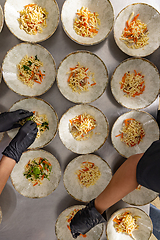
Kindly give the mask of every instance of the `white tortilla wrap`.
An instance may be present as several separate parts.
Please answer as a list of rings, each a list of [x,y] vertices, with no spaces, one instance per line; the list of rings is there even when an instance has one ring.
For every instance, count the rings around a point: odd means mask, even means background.
[[[35,98],[24,98],[14,103],[10,109],[10,111],[19,110],[17,109],[22,109],[30,111],[36,111],[40,114],[46,114],[49,124],[49,130],[47,130],[38,138],[36,138],[29,148],[30,149],[42,148],[43,147],[50,143],[50,142],[55,136],[57,131],[58,123],[58,119],[57,115],[55,111],[51,105],[45,101],[41,99]],[[11,137],[12,138],[17,134],[18,130],[17,128],[15,129],[13,129],[7,132],[10,138]]]
[[[85,104],[80,104],[82,105],[77,105],[68,109],[66,113],[64,113],[60,120],[59,125],[59,135],[62,142],[66,147],[67,148],[73,152],[80,154],[84,154],[91,153],[97,150],[103,145],[107,138],[109,133],[109,125],[107,120],[104,114],[98,109],[93,106]],[[75,139],[72,135],[70,131],[70,125],[69,120],[83,113],[86,113],[90,115],[96,120],[96,124],[97,126],[93,129],[93,133],[92,137],[91,137],[86,140],[79,141]]]
[[[33,198],[40,198],[45,197],[52,193],[57,187],[60,181],[61,176],[61,172],[60,165],[56,158],[50,153],[46,151],[42,150],[30,150],[28,151],[23,153],[20,160],[18,164],[16,164],[11,174],[11,180],[13,185],[17,191],[21,194],[26,197]],[[24,175],[25,170],[25,166],[28,162],[28,161],[38,157],[45,158],[51,163],[52,167],[52,168],[51,172],[49,176],[50,182],[49,180],[45,178],[42,180],[42,184],[40,185],[33,186],[32,182],[27,179]]]
[[[129,240],[133,239],[138,240],[149,240],[152,232],[153,231],[153,227],[152,222],[149,216],[142,210],[138,208],[132,207],[128,207],[130,208],[123,208],[113,213],[110,218],[107,224],[106,234],[108,240],[116,239],[117,240]],[[113,219],[119,214],[121,214],[125,212],[125,211],[129,211],[134,216],[138,216],[141,218],[138,218],[137,223],[139,227],[137,228],[139,229],[134,230],[132,233],[133,238],[127,234],[123,233],[118,233],[114,227],[114,224]]]
[[[21,95],[26,96],[38,96],[43,94],[49,90],[53,84],[55,80],[56,74],[56,67],[55,62],[52,56],[45,48],[40,45],[27,43],[20,43],[9,50],[4,59],[2,65],[3,76],[4,80],[9,88],[13,91]],[[37,58],[43,63],[43,65],[40,69],[45,76],[44,77],[41,84],[39,84],[35,82],[32,88],[23,83],[22,81],[18,79],[18,70],[17,66],[26,55],[29,57],[33,56],[34,58],[37,54]]]
[[[150,55],[152,53],[159,47],[160,31],[157,31],[157,29],[160,29],[160,15],[158,11],[153,7],[152,6],[145,3],[135,3],[129,5],[123,9],[121,11],[116,18],[114,26],[114,36],[116,43],[121,50],[125,53],[131,56],[143,57],[146,56]],[[129,18],[132,13],[133,11],[135,17],[138,13],[139,15],[138,19],[140,19],[143,23],[147,24],[147,28],[149,32],[148,36],[149,38],[149,44],[141,48],[136,49],[128,48],[124,42],[124,41],[120,40],[123,31],[126,26],[126,22]]]
[[[63,5],[61,15],[62,25],[65,32],[72,40],[82,45],[94,45],[99,43],[105,39],[109,34],[112,29],[114,21],[114,13],[113,8],[109,0],[103,0],[99,1],[95,0],[66,0]],[[76,33],[73,27],[74,20],[76,16],[77,10],[80,10],[84,5],[85,9],[87,7],[90,12],[91,10],[91,13],[96,12],[100,15],[98,17],[100,20],[101,24],[99,27],[98,34],[92,38],[88,37],[83,37],[77,34]]]
[[[62,94],[69,100],[75,103],[89,103],[94,101],[100,97],[104,92],[107,86],[108,82],[108,72],[106,67],[104,63],[98,56],[93,53],[86,51],[78,51],[70,54],[65,57],[60,64],[58,68],[57,75],[57,84]],[[88,88],[88,91],[81,91],[81,93],[76,92],[72,90],[68,83],[69,74],[66,73],[69,72],[70,68],[74,68],[78,63],[79,62],[81,66],[88,68],[90,68],[87,70],[94,74],[94,76],[96,83],[97,84],[93,86]],[[92,77],[90,76],[89,83],[93,82],[91,81]]]
[[[77,200],[79,201],[88,202],[97,197],[105,188],[108,184],[112,177],[112,173],[110,168],[108,164],[102,159],[98,156],[93,154],[90,154],[86,155],[82,155],[77,157],[70,162],[67,166],[64,173],[63,179],[64,185],[68,193]],[[77,177],[76,171],[81,169],[81,164],[86,161],[88,161],[93,163],[98,167],[101,174],[99,179],[97,180],[95,184],[88,187],[82,187]]]
[[[18,38],[23,41],[32,42],[40,42],[45,40],[49,38],[56,30],[59,23],[59,10],[57,2],[54,0],[20,0],[22,1],[14,0],[15,1],[10,0],[6,0],[4,7],[5,20],[6,24],[11,32]],[[47,27],[43,28],[43,32],[42,33],[38,33],[35,35],[30,35],[27,33],[22,29],[20,29],[18,20],[16,20],[20,17],[20,13],[17,11],[21,11],[23,10],[25,5],[31,4],[34,3],[43,8],[45,8],[48,13],[47,19],[46,21]]]
[[[159,93],[160,83],[160,79],[158,70],[155,65],[146,59],[138,58],[130,58],[123,61],[123,62],[118,65],[113,74],[111,80],[111,90],[114,96],[118,103],[119,103],[123,106],[130,109],[141,109],[146,107],[153,103],[154,101],[157,97]],[[137,73],[141,73],[141,75],[144,75],[145,87],[145,89],[143,93],[138,96],[132,97],[126,97],[125,94],[121,88],[120,90],[121,84],[118,82],[122,81],[122,77],[123,77],[125,73],[129,71],[134,74],[135,69]]]
[[[72,236],[70,231],[67,227],[67,223],[66,218],[70,213],[72,211],[75,209],[81,209],[85,207],[85,205],[75,205],[73,206],[68,208],[63,211],[59,216],[56,222],[55,227],[55,232],[58,240],[65,240],[65,239],[69,240],[73,240],[74,238]],[[99,224],[93,228],[87,233],[85,234],[88,235],[84,238],[83,236],[79,236],[78,235],[77,240],[83,240],[81,239],[90,240],[98,240],[100,239],[103,232],[103,224]]]
[[[128,112],[121,115],[115,122],[112,128],[111,133],[111,137],[112,143],[116,150],[123,156],[127,158],[132,155],[145,152],[152,143],[154,141],[158,140],[159,138],[159,128],[157,123],[153,117],[148,113],[146,112],[133,110],[133,111]],[[129,118],[133,118],[141,123],[142,123],[145,134],[145,135],[140,143],[132,147],[130,147],[125,143],[120,140],[120,137],[116,137],[116,136],[121,133],[119,132],[122,128],[123,121]]]

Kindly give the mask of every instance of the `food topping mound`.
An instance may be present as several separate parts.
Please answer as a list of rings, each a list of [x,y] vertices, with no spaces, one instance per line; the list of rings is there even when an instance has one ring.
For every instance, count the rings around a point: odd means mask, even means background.
[[[75,92],[81,93],[82,91],[86,91],[90,90],[88,88],[93,86],[96,85],[96,82],[94,78],[94,73],[91,73],[88,68],[81,66],[80,65],[79,61],[78,63],[74,68],[70,68],[70,71],[66,73],[69,74],[68,83],[72,90]],[[92,76],[91,78],[89,77]]]
[[[88,187],[95,184],[99,178],[100,178],[101,174],[99,170],[98,165],[97,167],[94,163],[86,161],[81,164],[81,169],[76,171],[77,177],[82,188],[83,187]]]
[[[32,182],[33,186],[40,185],[42,184],[43,179],[47,179],[50,180],[49,178],[52,168],[52,166],[50,162],[45,158],[38,157],[31,160],[29,160],[29,161],[25,167],[25,170],[24,175],[28,180]]]
[[[141,48],[148,44],[149,37],[148,36],[149,33],[147,28],[147,24],[146,24],[142,22],[138,19],[139,15],[138,13],[132,20],[131,20],[134,15],[134,12],[133,12],[130,17],[129,20],[126,21],[126,27],[125,27],[121,36],[120,40],[124,41],[128,48],[136,49]]]
[[[83,37],[89,37],[93,38],[96,34],[97,35],[99,29],[98,24],[100,27],[100,19],[98,18],[99,14],[95,12],[93,13],[92,13],[87,9],[89,8],[82,7],[79,11],[78,9],[76,15],[78,16],[75,19],[73,29],[74,27],[75,32],[79,35]]]
[[[23,29],[26,33],[31,35],[35,35],[38,33],[42,33],[42,28],[44,28],[47,26],[46,21],[48,13],[47,13],[46,9],[41,7],[36,4],[32,3],[32,4],[25,5],[23,10],[19,11],[20,15],[20,17],[18,20],[20,24],[20,29]]]
[[[18,70],[18,79],[28,86],[32,88],[35,82],[36,83],[41,84],[43,79],[45,75],[44,72],[45,72],[44,70],[42,74],[42,72],[39,68],[43,66],[43,62],[42,62],[37,58],[37,54],[35,57],[31,56],[29,57],[26,55],[20,62],[17,66]]]
[[[135,145],[140,143],[145,135],[145,132],[141,123],[132,118],[129,118],[124,120],[122,129],[120,130],[120,134],[116,135],[116,137],[120,137],[122,142],[126,143],[127,145],[127,146],[131,147],[135,146]]]
[[[86,113],[79,115],[74,118],[70,120],[69,119],[70,125],[70,131],[73,136],[76,140],[86,140],[93,135],[93,131],[92,131],[96,126],[96,121],[93,116],[90,115]]]
[[[140,95],[144,92],[145,88],[145,84],[144,75],[140,74],[142,73],[137,73],[135,69],[134,72],[135,73],[126,72],[122,78],[122,80],[120,82],[120,87],[123,91],[125,93],[124,96],[131,97],[135,97]]]

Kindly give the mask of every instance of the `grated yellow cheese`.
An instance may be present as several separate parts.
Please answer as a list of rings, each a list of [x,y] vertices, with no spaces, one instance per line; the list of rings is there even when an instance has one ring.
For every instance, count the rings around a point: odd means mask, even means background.
[[[128,21],[126,21],[126,25],[127,25],[124,29],[120,38],[120,40],[124,41],[124,42],[128,48],[136,49],[144,47],[146,45],[150,43],[148,42],[149,38],[148,36],[149,32],[147,28],[147,24],[146,24],[142,22],[138,19],[139,15],[138,13],[132,20],[131,20],[134,14],[135,13],[132,13]]]
[[[125,211],[127,212],[121,213],[123,214],[118,214],[113,220],[115,224],[114,223],[114,227],[118,233],[125,233],[130,235],[131,236],[132,236],[132,232],[137,229],[138,229],[139,226],[137,224],[137,219],[141,217],[139,216],[133,216],[131,212]]]
[[[86,113],[79,115],[74,118],[70,120],[69,119],[70,125],[70,131],[73,136],[76,140],[85,140],[92,136],[93,132],[92,130],[96,127],[96,121],[93,116],[90,115]]]
[[[82,188],[83,187],[88,187],[95,184],[99,178],[100,178],[101,174],[99,170],[98,165],[97,167],[94,163],[86,161],[81,164],[81,169],[76,171],[76,174],[79,182]]]
[[[85,67],[81,66],[79,62],[78,63],[74,68],[70,68],[70,71],[66,73],[69,74],[68,83],[72,90],[72,91],[77,92],[80,94],[83,91],[89,91],[89,87],[92,87],[97,84],[96,83],[94,76],[94,73],[91,73],[87,67]]]
[[[138,96],[144,92],[145,88],[145,84],[144,75],[140,74],[142,73],[137,73],[135,69],[134,72],[135,73],[127,72],[125,73],[120,82],[121,87],[120,87],[123,92],[125,93],[124,96],[129,97],[133,97]]]
[[[41,33],[43,32],[42,27],[44,28],[47,26],[46,21],[48,13],[45,8],[43,8],[39,6],[36,4],[32,3],[32,4],[25,5],[23,10],[19,11],[20,15],[20,17],[18,20],[20,24],[20,29],[22,29],[28,34],[32,35],[36,35],[37,33]]]
[[[84,37],[89,37],[93,38],[96,34],[97,35],[99,28],[98,26],[100,26],[100,19],[98,18],[99,14],[95,12],[93,13],[91,13],[88,9],[83,6],[79,11],[78,9],[76,15],[78,16],[75,19],[73,27],[76,33],[81,36]]]
[[[33,56],[28,57],[28,55],[27,55],[23,57],[23,58],[17,66],[18,72],[18,79],[22,82],[29,87],[33,88],[34,84],[35,83],[39,83],[40,85],[45,75],[44,72],[46,71],[41,72],[40,67],[44,66],[43,65],[43,61],[42,63],[37,57],[37,54],[34,58]]]
[[[122,128],[120,131],[120,134],[115,137],[121,137],[121,141],[127,144],[127,146],[132,147],[140,143],[145,135],[145,130],[144,132],[143,126],[140,122],[135,120],[136,119],[131,118],[129,119],[124,120]]]

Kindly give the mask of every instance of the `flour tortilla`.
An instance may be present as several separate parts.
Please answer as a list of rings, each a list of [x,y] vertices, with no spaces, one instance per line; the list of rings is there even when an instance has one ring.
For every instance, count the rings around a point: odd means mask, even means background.
[[[105,188],[108,184],[111,179],[112,175],[111,169],[110,168],[108,164],[102,159],[98,156],[93,154],[88,154],[86,155],[82,155],[77,157],[70,162],[67,166],[64,173],[63,178],[64,185],[68,193],[77,200],[79,201],[88,202],[97,197]],[[88,187],[81,187],[81,186],[77,178],[76,171],[81,169],[81,164],[86,161],[88,161],[93,163],[98,167],[101,174],[100,178],[97,180],[95,184]]]
[[[60,181],[61,176],[61,172],[60,165],[56,158],[50,153],[46,151],[42,150],[30,150],[23,153],[20,160],[18,164],[16,164],[11,174],[11,180],[13,185],[17,191],[21,194],[26,197],[33,198],[40,198],[45,197],[52,193],[57,187]],[[33,186],[32,182],[30,181],[23,175],[25,171],[25,165],[29,162],[27,161],[32,160],[38,157],[46,158],[52,165],[52,170],[49,177],[50,181],[47,179],[43,179],[42,183],[39,187],[39,185]]]
[[[109,34],[112,29],[114,21],[114,11],[110,1],[108,0],[102,0],[97,2],[97,0],[91,0],[93,1],[87,0],[66,0],[63,5],[61,15],[62,25],[65,32],[73,41],[82,45],[94,45],[99,43],[105,39]],[[88,8],[88,10],[92,12],[96,12],[100,15],[98,17],[100,18],[101,24],[99,27],[98,34],[92,38],[87,37],[83,37],[77,34],[73,28],[74,18],[75,20],[77,10],[80,10],[83,6]]]
[[[82,105],[76,105],[67,110],[67,112],[63,114],[63,115],[60,120],[59,125],[59,135],[62,142],[66,147],[67,148],[73,152],[80,154],[84,154],[91,153],[97,150],[103,145],[107,138],[109,133],[109,126],[108,121],[103,113],[98,109],[90,105],[84,104],[80,104]],[[93,133],[92,137],[87,139],[87,140],[78,141],[74,139],[70,131],[70,127],[69,120],[83,113],[85,113],[89,114],[95,118],[97,126],[93,129]]]
[[[40,42],[45,40],[52,36],[53,34],[56,30],[58,26],[59,22],[59,10],[57,2],[54,0],[20,0],[22,1],[17,0],[11,1],[13,0],[6,0],[4,7],[5,20],[6,24],[11,32],[18,38],[23,41],[30,42]],[[46,22],[47,26],[46,28],[42,28],[43,32],[42,33],[38,33],[35,35],[31,35],[27,34],[24,30],[20,29],[18,20],[17,20],[20,16],[19,11],[23,10],[25,5],[31,4],[32,3],[38,4],[41,7],[45,8],[48,13],[48,14]]]
[[[150,218],[145,212],[138,208],[132,207],[128,207],[130,208],[124,208],[117,211],[113,213],[108,222],[107,225],[106,233],[107,237],[108,240],[116,239],[119,240],[130,240],[132,239],[128,234],[122,233],[118,233],[114,227],[114,223],[113,220],[118,214],[121,214],[125,212],[126,211],[130,211],[133,215],[134,216],[140,216],[140,218],[138,218],[137,223],[139,226],[139,228],[138,229],[133,231],[132,236],[133,234],[133,239],[137,240],[149,240],[153,230],[153,227],[152,222]]]
[[[20,95],[33,97],[31,96],[38,96],[43,94],[49,90],[53,84],[55,80],[56,74],[56,67],[55,62],[52,56],[48,51],[48,50],[43,47],[40,45],[36,44],[24,43],[20,43],[8,51],[3,61],[2,66],[3,74],[3,78],[8,87],[13,91],[19,94]],[[37,54],[37,58],[44,64],[40,68],[45,75],[43,80],[41,84],[39,84],[35,82],[32,88],[28,86],[18,79],[18,70],[17,66],[26,55],[29,57],[33,56],[34,58]],[[45,73],[43,71],[44,69]]]
[[[128,112],[121,115],[115,122],[112,128],[111,133],[111,137],[112,143],[116,150],[123,156],[127,158],[132,155],[145,152],[152,143],[154,141],[158,140],[159,138],[159,128],[157,123],[153,117],[148,113],[143,111],[134,110],[129,112]],[[127,144],[121,141],[120,138],[121,137],[116,137],[116,136],[121,133],[119,132],[122,128],[123,121],[129,118],[133,118],[143,124],[143,128],[145,132],[145,135],[140,143],[132,147],[127,146]]]
[[[14,103],[10,109],[10,111],[13,111],[18,109],[22,109],[30,111],[38,111],[39,114],[46,114],[49,124],[49,130],[47,130],[38,138],[36,138],[29,148],[30,149],[42,148],[43,147],[50,143],[50,142],[55,136],[57,131],[58,123],[58,119],[57,115],[55,111],[51,105],[45,101],[41,99],[35,98],[24,98]],[[7,132],[10,138],[11,137],[12,138],[17,134],[18,130],[17,128],[15,129],[13,129]]]
[[[72,236],[70,231],[67,227],[66,217],[70,214],[70,212],[74,210],[75,209],[81,209],[85,207],[85,205],[75,205],[73,206],[68,208],[63,211],[59,216],[56,222],[55,227],[55,232],[58,240],[65,240],[65,239],[69,240],[73,240],[74,238]],[[81,239],[90,240],[98,240],[100,239],[103,232],[103,224],[99,224],[93,228],[85,235],[88,235],[84,238],[83,236],[79,236],[78,235],[77,240],[83,240]]]
[[[98,56],[93,53],[86,51],[78,51],[70,54],[65,57],[60,64],[58,68],[57,75],[57,84],[61,93],[69,100],[75,103],[89,103],[94,101],[100,97],[104,92],[107,86],[108,82],[108,73],[107,68],[104,63]],[[66,73],[70,71],[70,67],[75,67],[79,61],[80,65],[89,69],[87,70],[94,74],[94,76],[96,83],[97,84],[93,86],[88,88],[89,91],[83,91],[79,94],[78,92],[72,91],[71,87],[69,86],[68,81],[69,74]],[[89,84],[93,83],[91,80]],[[89,78],[92,79],[92,77]]]

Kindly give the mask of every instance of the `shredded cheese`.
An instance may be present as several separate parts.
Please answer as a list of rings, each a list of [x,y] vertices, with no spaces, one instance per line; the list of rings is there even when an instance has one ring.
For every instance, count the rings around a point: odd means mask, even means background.
[[[100,178],[101,174],[99,170],[98,165],[97,167],[94,163],[86,161],[81,164],[81,169],[76,171],[77,177],[82,188],[83,187],[88,187],[95,184],[99,178]]]
[[[132,236],[132,232],[137,229],[138,229],[139,226],[137,224],[137,219],[141,217],[139,216],[133,216],[131,212],[125,211],[127,212],[121,213],[123,214],[119,214],[112,220],[115,222],[114,227],[118,233],[125,233],[130,235],[131,236]]]
[[[18,79],[22,82],[29,87],[33,88],[35,82],[41,84],[44,76],[45,76],[44,71],[45,73],[44,69],[42,74],[42,72],[39,68],[43,66],[43,62],[42,62],[37,58],[37,54],[34,58],[33,56],[28,57],[28,55],[27,55],[23,57],[23,58],[17,66],[18,70]]]
[[[37,128],[38,130],[36,138],[38,138],[47,130],[49,130],[49,125],[48,120],[46,114],[40,114],[36,111],[33,111],[34,115],[33,113],[33,116],[27,118],[20,121],[20,124],[23,125],[28,121],[33,121],[37,124]]]
[[[131,20],[134,14],[135,13],[132,13],[128,21],[126,21],[126,26],[123,31],[121,36],[120,40],[124,41],[124,42],[128,48],[136,49],[141,48],[150,43],[148,41],[149,39],[148,35],[149,33],[147,28],[147,24],[143,23],[138,19],[139,15],[138,13],[132,20]]]
[[[78,9],[76,15],[78,16],[75,19],[73,29],[74,27],[75,32],[79,35],[83,37],[89,37],[93,38],[96,34],[97,35],[99,29],[98,24],[100,27],[100,19],[98,18],[99,14],[95,12],[93,13],[91,13],[88,9],[83,6],[79,11]]]
[[[73,218],[75,215],[80,209],[74,209],[73,212],[72,210],[68,216],[66,216],[67,228],[71,231],[70,227],[70,223]],[[87,237],[87,235],[85,234],[81,234],[78,236]]]
[[[70,120],[69,119],[70,125],[70,131],[73,136],[76,140],[85,140],[92,136],[93,135],[93,131],[92,131],[96,126],[96,121],[93,116],[90,115],[86,113],[79,115],[74,118]]]
[[[120,82],[121,87],[120,85],[121,90],[125,93],[124,96],[131,97],[139,96],[140,95],[144,92],[145,88],[145,84],[144,75],[140,74],[142,73],[137,73],[135,69],[134,72],[135,73],[126,72],[122,78],[122,80]]]
[[[28,34],[32,35],[36,35],[38,31],[40,33],[42,33],[43,32],[42,27],[44,28],[47,26],[46,21],[48,13],[45,8],[43,8],[39,6],[36,4],[32,3],[32,4],[25,5],[23,10],[19,11],[20,15],[20,17],[18,20],[20,24],[20,29],[22,29]]]
[[[78,63],[74,68],[70,68],[70,71],[66,73],[69,74],[68,83],[72,90],[72,91],[77,92],[80,94],[82,91],[86,91],[90,90],[88,88],[93,86],[97,84],[96,83],[94,76],[94,73],[91,73],[88,68],[81,66],[79,62]],[[92,78],[89,77],[92,76]]]
[[[127,144],[127,146],[132,147],[140,143],[145,135],[145,132],[141,123],[132,118],[131,118],[124,120],[122,128],[120,131],[120,135],[119,133],[116,137],[118,137],[120,136],[121,141]]]

